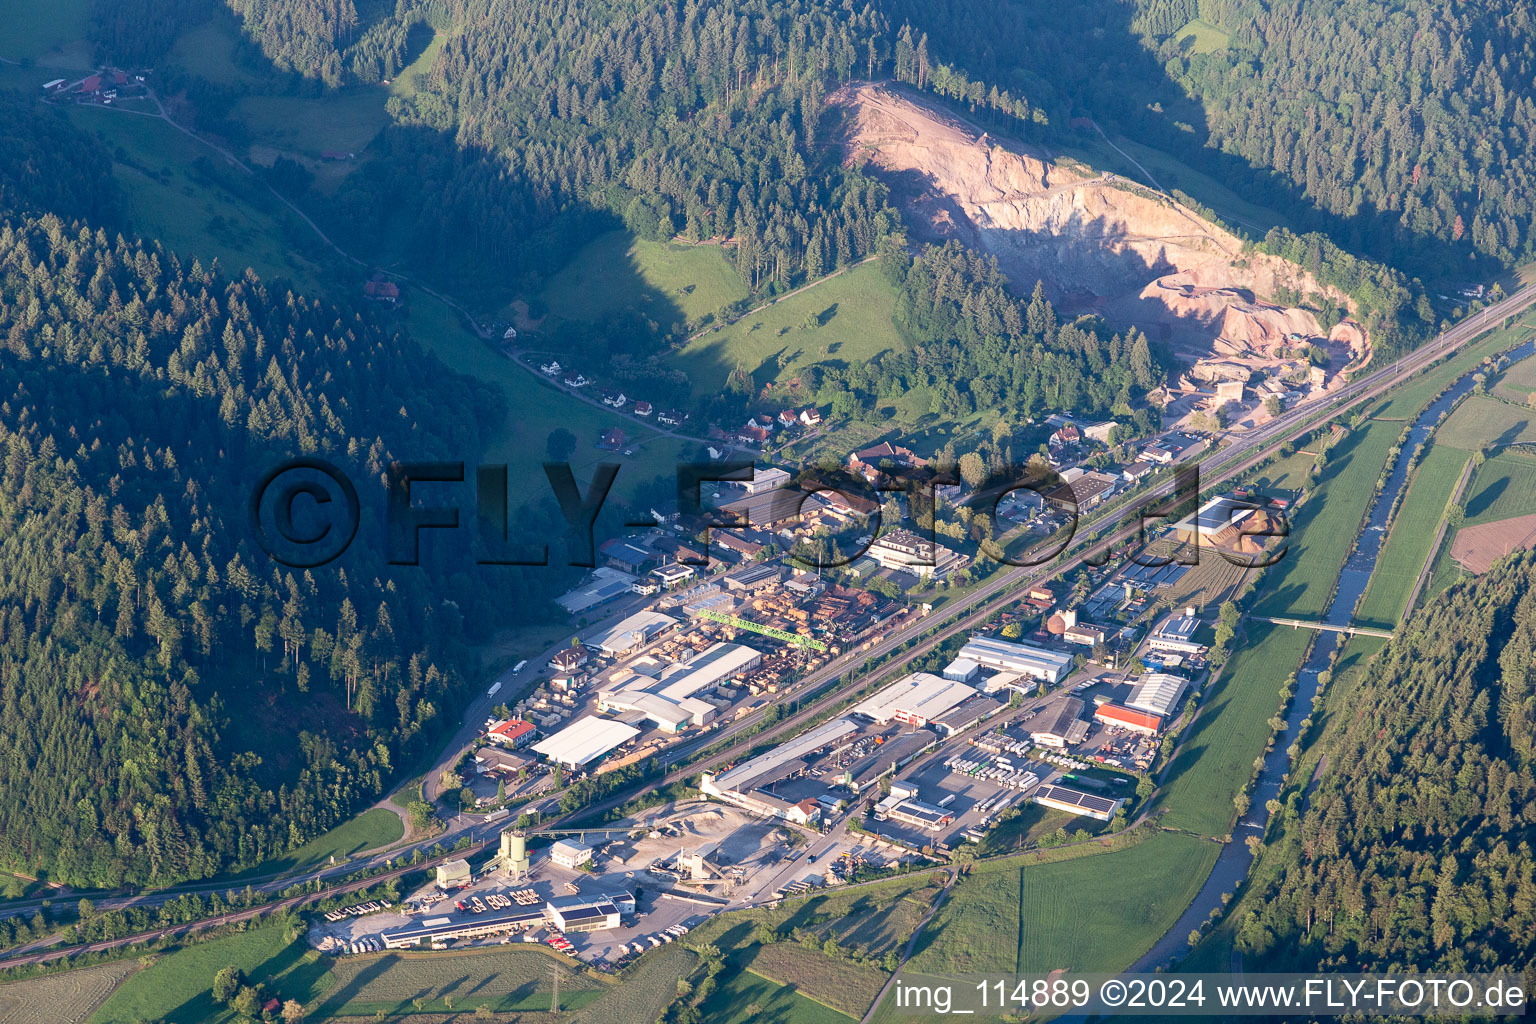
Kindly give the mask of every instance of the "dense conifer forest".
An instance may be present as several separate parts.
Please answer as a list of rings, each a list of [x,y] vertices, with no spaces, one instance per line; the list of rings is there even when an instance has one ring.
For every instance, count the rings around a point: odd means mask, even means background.
[[[1294,795],[1283,811],[1283,845],[1268,852],[1284,867],[1240,924],[1239,947],[1274,968],[1390,970],[1412,966],[1471,972],[1530,965],[1536,955],[1536,755],[1536,555],[1524,552],[1472,582],[1456,586],[1408,622],[1332,712],[1322,751],[1331,766],[1311,793]]]

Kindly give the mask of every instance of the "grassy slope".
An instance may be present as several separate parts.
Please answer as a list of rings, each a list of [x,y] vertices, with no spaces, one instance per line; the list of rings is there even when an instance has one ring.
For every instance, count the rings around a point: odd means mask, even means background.
[[[853,1018],[798,993],[793,987],[780,984],[747,970],[723,972],[717,979],[718,986],[701,1007],[702,1019],[710,1024],[762,1024],[767,1021],[776,1024],[842,1024]],[[751,1007],[757,1007],[757,1013],[750,1012]]]
[[[1469,458],[1466,452],[1447,447],[1432,446],[1417,469],[1385,544],[1378,556],[1368,589],[1355,617],[1357,623],[1385,628],[1395,628],[1403,614],[1407,598],[1430,555],[1429,547],[1443,519],[1450,496]]]
[[[867,360],[884,351],[906,348],[891,319],[895,293],[874,263],[862,265],[749,315],[729,327],[700,337],[678,353],[674,363],[691,377],[696,395],[720,389],[730,371],[740,364],[754,373],[758,384],[791,379],[798,370],[815,363],[849,364]],[[807,328],[807,318],[813,314],[820,315],[820,326]],[[925,400],[911,409],[919,415],[928,412]]]
[[[339,863],[356,854],[389,845],[401,839],[405,831],[398,815],[384,807],[366,811],[316,838],[305,845],[280,857],[265,862],[234,876],[235,880],[248,877],[261,877],[325,865],[333,855]]]
[[[90,12],[90,0],[53,0],[47,4],[35,0],[0,0],[0,58],[15,61],[36,60],[80,39],[87,30]]]
[[[1195,18],[1173,35],[1183,45],[1186,39],[1191,40],[1188,46],[1189,52],[1202,54],[1216,52],[1226,48],[1229,43],[1229,35],[1216,26],[1200,18]]]
[[[585,246],[569,265],[549,279],[542,296],[552,316],[576,321],[595,321],[632,307],[663,324],[681,317],[696,320],[748,295],[744,284],[717,245],[682,245],[636,239],[622,229],[602,236]]]
[[[529,482],[523,487],[513,487],[511,497],[542,500],[551,493],[539,464],[547,457],[547,438],[557,427],[576,434],[579,443],[570,460],[577,479],[584,487],[597,463],[617,461],[622,465],[611,494],[616,498],[631,492],[636,484],[658,476],[674,478],[679,459],[693,454],[696,445],[656,434],[635,417],[594,407],[542,383],[470,334],[452,310],[418,291],[409,295],[409,328],[413,336],[452,368],[489,383],[504,393],[509,414],[486,458],[509,464],[509,479]],[[635,445],[633,457],[598,450],[593,446],[602,430],[621,426]]]
[[[459,952],[419,953],[392,953],[338,960],[327,974],[324,997],[313,1010],[319,1020],[337,1016],[374,1014],[381,1010],[392,1015],[414,1013],[416,997],[425,1000],[421,1012],[445,1012],[451,999],[455,1009],[473,1010],[483,1004],[496,1012],[547,1011],[551,1005],[553,971],[558,967],[561,974],[561,1010],[575,1010],[595,1002],[609,989],[582,976],[540,946],[515,945]]]
[[[262,183],[227,165],[215,154],[160,119],[87,107],[73,107],[69,115],[82,130],[98,134],[115,157],[113,172],[126,193],[129,217],[137,234],[159,240],[189,262],[195,256],[206,263],[217,257],[225,270],[234,275],[249,265],[264,279],[286,277],[311,294],[325,294],[323,267],[309,253],[317,253],[315,236],[293,220],[291,213],[277,203]]]
[[[287,941],[281,925],[269,925],[202,943],[190,945],[158,958],[152,965],[129,978],[91,1018],[92,1024],[129,1024],[142,1020],[163,1020],[169,1024],[221,1024],[234,1019],[235,1015],[212,1000],[211,986],[214,975],[225,966],[235,966],[250,976],[270,982],[268,987],[274,994],[306,1001],[318,993],[325,970],[316,953],[309,952],[303,939]]]
[[[1478,525],[1536,512],[1536,456],[1515,452],[1502,452],[1488,459],[1476,470],[1464,496],[1467,525]]]

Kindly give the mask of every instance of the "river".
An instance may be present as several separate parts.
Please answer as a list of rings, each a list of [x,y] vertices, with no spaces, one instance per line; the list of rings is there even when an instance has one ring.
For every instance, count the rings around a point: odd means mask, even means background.
[[[1245,840],[1252,835],[1263,835],[1269,819],[1268,803],[1280,793],[1289,764],[1287,736],[1295,736],[1302,722],[1310,713],[1319,688],[1319,673],[1328,667],[1337,648],[1348,638],[1343,633],[1321,632],[1298,674],[1296,694],[1285,717],[1287,728],[1264,759],[1258,779],[1250,792],[1250,808],[1234,829],[1232,842],[1226,843],[1210,875],[1191,904],[1162,938],[1129,970],[1143,972],[1166,966],[1189,950],[1188,935],[1220,907],[1222,894],[1235,892],[1246,877],[1254,858]],[[1411,426],[1393,471],[1368,512],[1365,527],[1339,575],[1337,588],[1323,620],[1330,625],[1350,625],[1356,606],[1367,587],[1386,533],[1387,520],[1399,494],[1406,485],[1412,452],[1429,437],[1440,416],[1459,398],[1472,390],[1479,367],[1474,367],[1420,413]],[[1536,353],[1536,342],[1528,342],[1507,354],[1512,363]]]

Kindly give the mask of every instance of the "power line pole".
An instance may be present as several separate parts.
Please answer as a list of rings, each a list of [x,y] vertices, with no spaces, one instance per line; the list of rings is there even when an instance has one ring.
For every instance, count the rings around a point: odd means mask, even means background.
[[[556,1015],[559,1011],[559,969],[558,965],[552,965],[553,984],[553,988],[551,1013]]]

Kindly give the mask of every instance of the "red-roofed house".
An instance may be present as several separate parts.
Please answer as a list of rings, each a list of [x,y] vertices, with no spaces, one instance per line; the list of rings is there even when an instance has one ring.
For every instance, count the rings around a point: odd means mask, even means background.
[[[787,409],[780,411],[777,418],[781,427],[786,428],[795,426],[798,422],[798,416],[794,409]]]
[[[280,1000],[274,997],[263,1004],[262,1009],[264,1013],[275,1013],[279,1011],[281,1007]]]
[[[1081,440],[1082,434],[1079,428],[1072,424],[1067,424],[1052,433],[1048,439],[1048,447],[1055,448],[1068,444],[1075,444]]]
[[[799,824],[807,824],[820,819],[821,813],[820,805],[815,799],[807,798],[795,804],[788,809],[786,816],[789,821]]]
[[[532,723],[519,719],[513,718],[498,723],[489,730],[487,735],[489,740],[502,746],[515,749],[527,745],[534,737],[535,727]]]
[[[397,284],[391,281],[371,280],[365,284],[365,293],[368,298],[391,303],[396,302],[399,297],[399,289]]]
[[[550,667],[562,672],[569,672],[580,668],[586,664],[589,659],[589,653],[584,645],[578,644],[558,651],[549,663]]]
[[[642,417],[649,417],[653,411],[653,407],[651,403],[642,400],[635,403],[634,410],[635,415]]]
[[[87,94],[93,94],[100,91],[102,86],[102,80],[100,75],[92,75],[83,79],[80,84],[80,92]]]
[[[1095,711],[1095,719],[1106,725],[1125,729],[1145,735],[1155,736],[1161,731],[1163,722],[1162,716],[1114,704],[1103,704]]]

